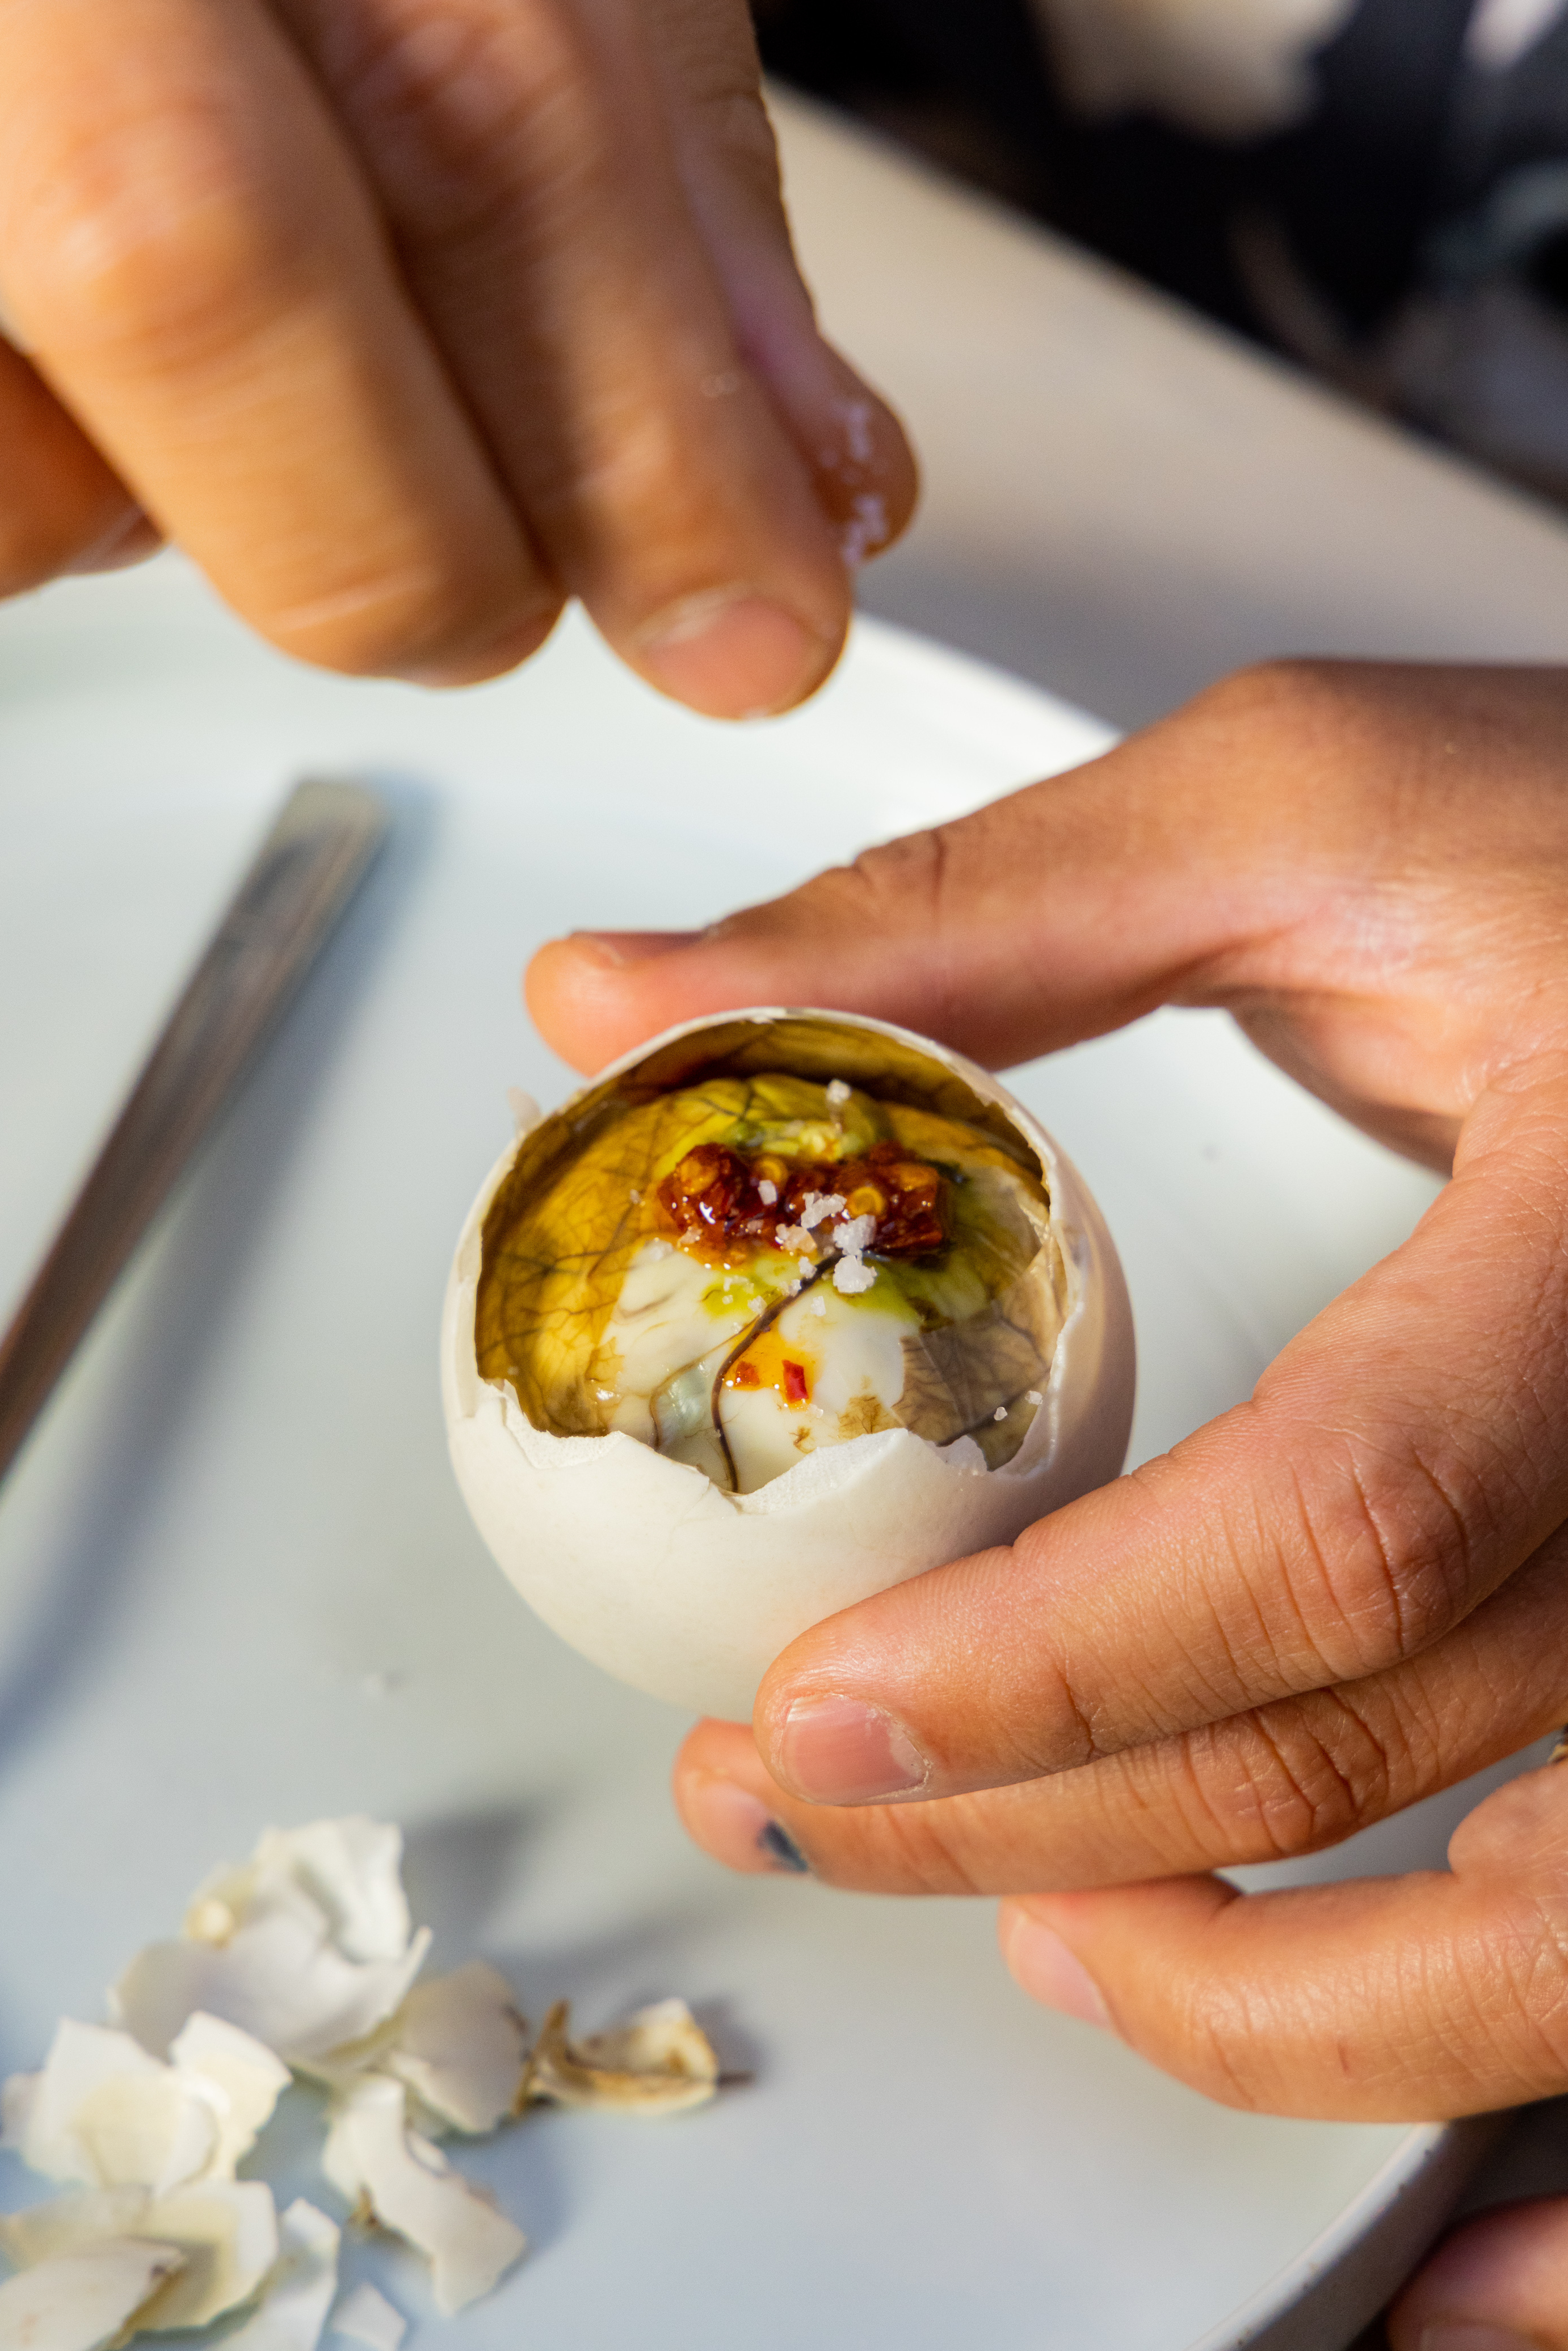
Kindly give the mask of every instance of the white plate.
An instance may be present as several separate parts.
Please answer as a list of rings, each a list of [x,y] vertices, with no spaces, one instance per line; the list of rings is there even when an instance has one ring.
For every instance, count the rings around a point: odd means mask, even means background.
[[[727,2061],[758,2078],[705,2114],[653,2129],[595,2117],[541,2118],[464,2158],[533,2233],[535,2254],[492,2302],[456,2323],[430,2319],[419,2266],[383,2246],[350,2255],[435,2339],[473,2347],[925,2346],[1005,2339],[1066,2351],[1157,2351],[1301,2338],[1269,2328],[1332,2273],[1341,2305],[1313,2304],[1312,2351],[1343,2341],[1401,2255],[1378,2214],[1428,2227],[1465,2151],[1451,2134],[1245,2118],[1205,2103],[1096,2035],[1027,2006],[994,1958],[988,1906],[852,1898],[789,1880],[734,1882],[683,1844],[664,1792],[680,1720],[598,1676],[528,1617],[483,1553],[449,1480],[435,1391],[435,1320],[450,1247],[474,1186],[506,1134],[507,1083],[554,1101],[569,1082],[521,1018],[516,975],[537,940],[574,925],[685,925],[1097,748],[1105,730],[1031,690],[871,625],[821,702],[786,723],[738,732],[685,717],[614,669],[578,625],[518,680],[448,699],[307,674],[254,646],[174,561],[149,571],[49,591],[0,618],[0,1299],[14,1295],[277,795],[303,768],[373,773],[399,813],[392,848],[235,1113],[87,1347],[5,1494],[0,1533],[0,2070],[37,2062],[61,2011],[90,2018],[129,1952],[173,1923],[196,1878],[273,1823],[360,1809],[408,1823],[412,1889],[446,1964],[482,1950],[511,1972],[529,2010],[570,1991],[585,2024],[673,1990],[708,2014]],[[1239,1398],[1288,1334],[1409,1228],[1431,1186],[1296,1093],[1213,1016],[1167,1016],[1027,1071],[1017,1083],[1086,1173],[1123,1248],[1140,1329],[1140,1457]],[[1461,1795],[1375,1834],[1364,1867],[1436,1859]],[[313,2193],[313,2112],[297,2096],[270,2141],[276,2175]],[[0,2194],[28,2201],[38,2186],[5,2159]]]

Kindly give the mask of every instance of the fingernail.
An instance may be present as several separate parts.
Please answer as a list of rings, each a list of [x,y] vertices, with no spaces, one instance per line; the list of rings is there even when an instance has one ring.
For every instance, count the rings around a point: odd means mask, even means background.
[[[689,1831],[705,1849],[731,1868],[752,1873],[810,1875],[810,1862],[789,1833],[756,1797],[732,1781],[705,1773],[689,1781],[682,1790],[682,1809]]]
[[[1055,1931],[1022,1914],[1015,1913],[1005,1928],[1004,1955],[1008,1967],[1023,1991],[1039,2003],[1103,2029],[1113,2029],[1111,2014],[1096,1983],[1082,1964]]]
[[[652,959],[692,944],[703,935],[697,932],[600,932],[578,931],[570,935],[573,941],[588,947],[607,965],[623,967]]]
[[[636,653],[646,675],[661,689],[703,715],[735,719],[764,716],[793,706],[827,671],[830,649],[790,611],[760,597],[721,591],[691,598],[654,622],[637,640]]]
[[[1511,2329],[1465,2322],[1441,2321],[1425,2325],[1418,2339],[1417,2351],[1541,2351],[1539,2338],[1527,2336]]]
[[[786,1711],[776,1741],[776,1767],[779,1777],[796,1792],[810,1801],[843,1804],[883,1801],[920,1792],[929,1781],[932,1767],[902,1724],[883,1710],[843,1696],[831,1694],[792,1703]]]

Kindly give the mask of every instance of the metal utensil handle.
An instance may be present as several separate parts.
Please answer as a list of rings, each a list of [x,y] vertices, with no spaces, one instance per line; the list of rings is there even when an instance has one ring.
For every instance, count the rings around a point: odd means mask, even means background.
[[[198,964],[0,1344],[0,1479],[5,1473],[118,1275],[343,912],[385,832],[386,813],[373,793],[347,782],[307,781],[291,792]]]

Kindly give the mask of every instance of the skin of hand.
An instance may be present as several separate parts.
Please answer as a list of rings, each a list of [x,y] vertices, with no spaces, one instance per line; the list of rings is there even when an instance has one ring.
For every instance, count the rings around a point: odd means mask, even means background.
[[[999,1895],[1002,1950],[1026,1991],[1116,2033],[1155,2063],[1223,2102],[1291,2115],[1416,2120],[1495,2108],[1568,2090],[1568,1767],[1536,1771],[1490,1795],[1455,1834],[1447,1871],[1243,1897],[1211,1870],[1317,1850],[1530,1744],[1568,1714],[1568,673],[1283,663],[1238,675],[1097,761],[925,834],[891,843],[699,935],[581,934],[541,949],[526,987],[544,1035],[585,1071],[676,1019],[752,1002],[820,1002],[892,1018],[1002,1067],[1113,1029],[1161,1003],[1225,1007],[1271,1059],[1349,1119],[1452,1177],[1408,1241],[1321,1313],[1270,1365],[1250,1399],[1139,1469],[992,1551],[935,1571],[812,1628],[770,1668],[750,1729],[707,1722],[687,1739],[674,1775],[678,1806],[696,1840],[736,1869],[803,1868],[844,1887]],[[1552,2205],[1471,2224],[1407,2292],[1390,2320],[1396,2351],[1497,2351],[1509,2343],[1568,2347],[1568,2214]]]
[[[500,674],[543,643],[567,597],[580,597],[612,646],[650,683],[700,711],[727,718],[789,706],[821,683],[844,640],[853,566],[897,536],[915,503],[914,461],[892,413],[820,335],[792,254],[745,0],[0,0],[0,595],[179,542],[235,608],[278,647],[327,667],[455,684]]]

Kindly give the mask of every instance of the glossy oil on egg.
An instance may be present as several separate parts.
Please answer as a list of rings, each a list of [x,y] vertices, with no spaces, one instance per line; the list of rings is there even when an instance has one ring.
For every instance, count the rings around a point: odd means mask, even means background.
[[[517,1142],[491,1174],[460,1239],[443,1321],[443,1377],[453,1464],[479,1530],[518,1591],[566,1639],[621,1677],[685,1707],[743,1717],[771,1657],[809,1624],[941,1561],[1012,1538],[1035,1518],[1118,1473],[1130,1425],[1134,1374],[1131,1318],[1117,1260],[1096,1209],[1062,1155],[994,1080],[956,1055],[884,1024],[836,1013],[761,1010],[684,1025],[631,1056]]]

